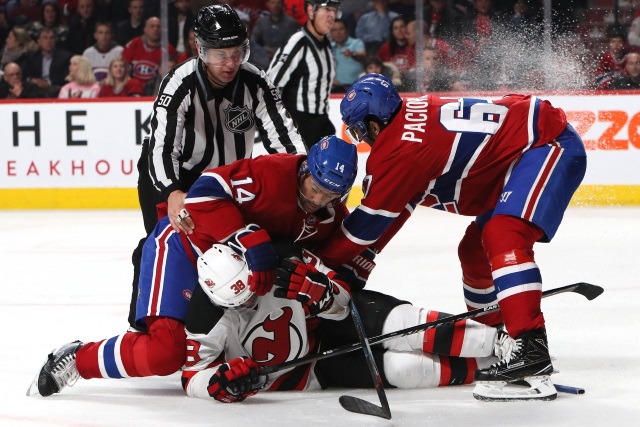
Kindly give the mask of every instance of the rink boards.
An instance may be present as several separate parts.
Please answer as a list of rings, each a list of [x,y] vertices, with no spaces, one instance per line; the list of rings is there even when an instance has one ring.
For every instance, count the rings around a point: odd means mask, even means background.
[[[0,209],[125,209],[138,207],[136,188],[137,174],[136,166],[142,139],[148,132],[153,98],[138,98],[124,101],[89,100],[9,103],[0,100]],[[575,205],[640,205],[640,92],[633,91],[619,94],[601,93],[536,94],[565,110],[569,121],[583,137],[588,153],[587,175],[571,203]],[[340,96],[331,100],[331,118],[342,137],[346,139],[339,114]],[[363,143],[359,147],[359,183],[364,175],[368,147]],[[362,197],[361,186],[355,186],[349,198],[349,204],[354,207]],[[491,94],[464,94],[473,97],[496,98]],[[264,148],[256,143],[254,156],[264,153]]]

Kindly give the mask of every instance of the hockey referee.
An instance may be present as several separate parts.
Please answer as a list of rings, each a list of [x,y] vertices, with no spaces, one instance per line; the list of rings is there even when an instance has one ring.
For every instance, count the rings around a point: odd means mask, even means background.
[[[327,37],[336,19],[340,17],[340,0],[305,0],[304,4],[307,21],[300,31],[294,34],[283,47],[276,52],[267,71],[268,76],[281,93],[284,104],[296,123],[305,143],[308,148],[323,137],[335,133],[335,128],[329,118],[328,112],[331,87],[335,76],[335,64],[331,46]]]
[[[213,5],[200,8],[193,26],[199,55],[174,67],[163,79],[153,109],[150,134],[143,144],[141,157],[138,163],[138,193],[147,235],[154,229],[158,217],[156,205],[166,202],[168,215],[172,226],[177,232],[191,232],[194,226],[190,218],[179,221],[178,217],[183,208],[187,191],[204,170],[231,163],[236,160],[251,157],[257,130],[267,153],[286,152],[300,155],[306,152],[303,142],[275,87],[267,79],[265,73],[247,62],[250,52],[246,28],[235,11],[228,5]],[[135,315],[140,259],[145,239],[141,240],[133,255],[134,272],[133,291],[129,319],[132,326]]]

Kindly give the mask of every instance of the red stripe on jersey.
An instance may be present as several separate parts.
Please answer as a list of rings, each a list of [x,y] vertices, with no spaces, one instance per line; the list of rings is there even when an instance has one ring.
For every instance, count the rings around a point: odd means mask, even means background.
[[[160,292],[161,294],[165,265],[165,259],[167,251],[167,242],[169,238],[174,232],[171,226],[168,226],[157,239],[157,252],[155,262],[153,279],[151,285],[151,297],[150,306],[148,311],[148,315],[155,316],[159,314],[159,308]]]
[[[541,193],[544,189],[551,174],[555,168],[562,152],[562,149],[556,146],[552,147],[542,171],[530,194],[530,197],[528,201],[523,214],[523,218],[532,222],[533,215]]]
[[[449,385],[451,378],[452,373],[451,371],[450,358],[446,356],[439,356],[440,362],[440,377],[439,386],[445,386]]]
[[[433,353],[435,341],[436,328],[432,328],[426,330],[424,334],[423,343],[423,351],[430,353]],[[439,312],[437,311],[428,311],[426,318],[426,322],[432,322],[438,320]]]
[[[466,321],[459,321],[455,323],[452,342],[450,355],[455,356],[459,356],[461,352],[463,344],[466,327]]]

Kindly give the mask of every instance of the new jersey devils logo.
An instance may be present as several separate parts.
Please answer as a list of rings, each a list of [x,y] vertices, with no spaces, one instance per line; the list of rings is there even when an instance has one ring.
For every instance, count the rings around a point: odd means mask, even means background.
[[[245,133],[254,126],[254,121],[253,116],[248,107],[245,106],[241,107],[229,106],[224,110],[225,116],[225,126],[230,132],[237,133]]]
[[[293,311],[291,307],[285,306],[281,308],[281,314],[275,318],[273,313],[251,329],[243,339],[242,344],[249,352],[258,363],[268,365],[279,364],[292,359],[299,357],[303,349],[303,338],[301,332],[291,321],[293,317]]]

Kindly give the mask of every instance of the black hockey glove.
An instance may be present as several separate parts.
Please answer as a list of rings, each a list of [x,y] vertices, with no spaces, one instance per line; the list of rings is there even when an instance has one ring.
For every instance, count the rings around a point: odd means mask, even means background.
[[[281,298],[293,299],[302,303],[305,310],[311,315],[316,315],[326,310],[330,309],[334,301],[334,292],[338,294],[339,290],[328,276],[319,272],[314,266],[292,258],[282,261],[281,265],[276,271],[276,275],[274,296]]]
[[[259,375],[259,365],[252,358],[246,357],[239,357],[219,366],[217,371],[211,378],[207,389],[211,397],[221,402],[230,403],[242,401],[248,397],[257,393],[260,389],[264,388],[268,380],[267,375]]]

